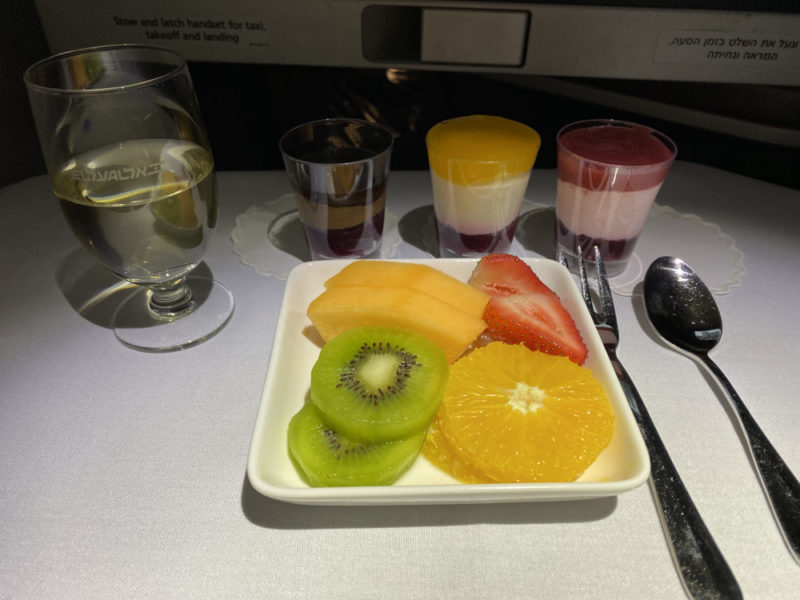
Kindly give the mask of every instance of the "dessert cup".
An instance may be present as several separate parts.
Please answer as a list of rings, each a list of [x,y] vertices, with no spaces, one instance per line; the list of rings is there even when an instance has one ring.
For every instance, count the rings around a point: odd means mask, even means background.
[[[606,119],[581,121],[566,126],[557,133],[557,182],[556,229],[557,247],[573,266],[580,251],[585,260],[593,260],[593,246],[599,246],[609,277],[617,276],[624,271],[652,206],[677,152],[675,144],[665,135],[647,126],[623,121]]]
[[[292,129],[281,138],[279,145],[288,175],[291,182],[312,259],[347,258],[362,258],[376,255],[380,250],[384,224],[386,191],[393,137],[389,130],[378,124],[355,119],[338,118],[308,122]]]
[[[440,122],[428,132],[426,139],[432,183],[438,242],[441,257],[476,257],[495,252],[506,252],[511,244],[533,164],[540,146],[540,138],[537,132],[523,124],[497,116],[473,115]]]

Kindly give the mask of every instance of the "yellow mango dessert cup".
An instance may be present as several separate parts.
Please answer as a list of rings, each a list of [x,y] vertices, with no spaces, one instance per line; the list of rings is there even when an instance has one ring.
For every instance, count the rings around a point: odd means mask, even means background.
[[[426,141],[432,182],[438,239],[441,257],[476,257],[495,252],[506,252],[511,245],[531,171],[541,144],[541,138],[536,131],[524,124],[498,116],[482,115],[472,115],[444,121],[434,126],[427,134]]]

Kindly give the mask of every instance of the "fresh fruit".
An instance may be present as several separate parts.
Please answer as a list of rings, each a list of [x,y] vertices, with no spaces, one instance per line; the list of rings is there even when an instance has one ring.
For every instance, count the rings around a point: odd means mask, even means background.
[[[421,335],[413,332],[380,327],[367,327],[349,330],[335,337],[323,347],[311,373],[310,399],[331,428],[353,441],[372,443],[404,438],[426,429],[437,410],[448,378],[449,370],[443,350]]]
[[[309,484],[315,486],[389,485],[407,470],[416,458],[424,438],[424,430],[407,438],[370,445],[365,445],[351,440],[330,428],[324,421],[315,406],[309,402],[291,419],[288,430],[288,447],[291,458]]]
[[[398,328],[416,332],[428,338],[444,351],[448,362],[454,362],[487,326],[481,317],[454,310],[452,306],[425,293],[409,288],[399,288],[347,285],[330,287],[312,301],[307,310],[307,315],[323,339],[327,342],[347,330],[365,326],[376,326]]]
[[[422,452],[432,462],[457,477],[467,473],[467,481],[521,482],[559,482],[574,481],[591,465],[613,437],[614,417],[604,389],[588,369],[577,365],[566,358],[531,350],[524,346],[493,342],[460,359],[450,367],[451,373],[436,422],[439,432],[427,439]],[[438,435],[442,435],[448,444],[441,444]]]
[[[441,430],[440,422],[443,417],[443,407],[440,407],[439,411],[431,423],[422,448],[422,453],[431,463],[461,482],[469,484],[488,483],[498,483],[474,467],[463,459],[459,450],[453,447],[450,441]]]
[[[526,263],[517,257],[509,254],[494,254],[481,258],[472,274],[468,283],[487,293],[491,298],[483,316],[489,334],[493,339],[511,344],[523,343],[530,349],[557,355],[563,355],[581,366],[586,359],[588,351],[573,320],[555,292],[548,288]]]
[[[399,288],[404,289],[411,289],[428,294],[462,312],[481,318],[489,299],[488,295],[474,287],[467,284],[430,266],[410,262],[371,260],[352,261],[338,273],[325,282],[325,288],[349,285]]]

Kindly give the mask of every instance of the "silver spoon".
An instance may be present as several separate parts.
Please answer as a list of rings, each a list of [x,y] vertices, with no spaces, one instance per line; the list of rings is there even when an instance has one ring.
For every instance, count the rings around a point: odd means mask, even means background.
[[[679,258],[662,257],[655,260],[649,267],[644,280],[644,298],[648,316],[655,329],[668,341],[697,359],[708,368],[724,389],[745,433],[750,453],[769,503],[785,541],[795,559],[800,563],[800,484],[757,424],[724,374],[708,356],[708,352],[716,346],[722,336],[722,321],[716,302],[705,284],[689,266]]]

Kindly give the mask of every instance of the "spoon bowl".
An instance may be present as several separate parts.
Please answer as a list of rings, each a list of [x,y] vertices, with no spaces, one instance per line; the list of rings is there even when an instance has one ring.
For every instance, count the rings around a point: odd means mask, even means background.
[[[800,563],[800,484],[755,421],[727,378],[716,364],[707,355],[720,341],[722,334],[722,319],[717,305],[710,291],[697,274],[680,258],[662,257],[655,260],[647,270],[644,281],[644,299],[648,318],[662,337],[675,346],[693,356],[710,371],[723,388],[744,432],[749,452],[779,528],[793,557]]]
[[[670,257],[661,257],[653,262],[647,272],[644,283],[644,295],[649,319],[659,333],[665,338],[680,348],[690,352],[708,352],[718,343],[722,335],[722,322],[719,310],[711,292],[688,264],[678,258]]]

